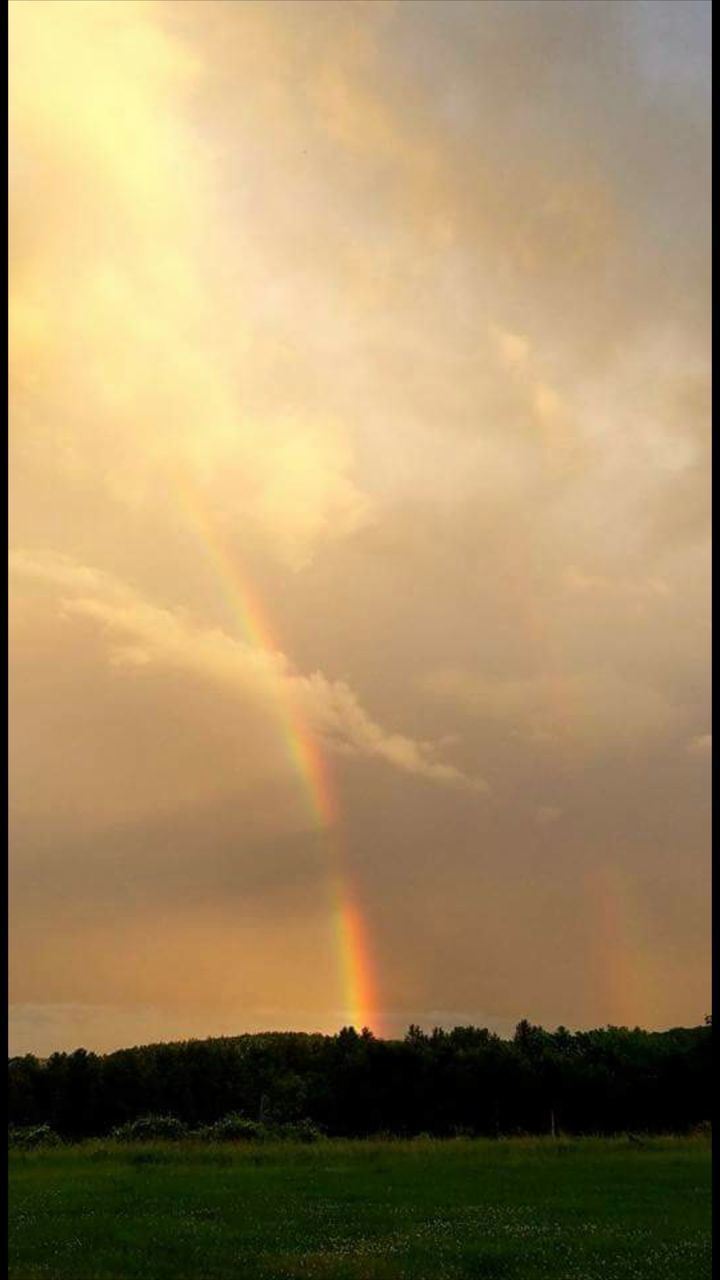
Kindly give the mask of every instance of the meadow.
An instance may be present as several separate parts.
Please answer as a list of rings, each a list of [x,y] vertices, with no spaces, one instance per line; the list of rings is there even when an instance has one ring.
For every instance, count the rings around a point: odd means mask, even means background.
[[[465,1280],[540,1280],[695,1280],[710,1276],[710,1142],[702,1138],[581,1139],[325,1140],[315,1143],[157,1143],[130,1145],[106,1141],[10,1154],[9,1280],[274,1280]]]

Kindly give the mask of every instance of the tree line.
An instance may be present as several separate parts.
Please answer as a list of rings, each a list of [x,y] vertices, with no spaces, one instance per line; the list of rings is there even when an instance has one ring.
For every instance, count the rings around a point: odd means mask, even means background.
[[[261,1126],[307,1124],[330,1136],[413,1135],[611,1134],[625,1132],[686,1132],[706,1122],[710,1114],[710,1019],[703,1026],[656,1032],[616,1027],[572,1032],[562,1027],[551,1032],[522,1020],[511,1040],[470,1025],[427,1033],[412,1025],[402,1040],[381,1040],[366,1029],[343,1028],[338,1034],[268,1033],[149,1045],[100,1055],[80,1049],[41,1060],[31,1055],[9,1059],[9,1119],[11,1126],[47,1126],[65,1140],[104,1136],[149,1114],[171,1117],[192,1129],[206,1129],[232,1115]]]

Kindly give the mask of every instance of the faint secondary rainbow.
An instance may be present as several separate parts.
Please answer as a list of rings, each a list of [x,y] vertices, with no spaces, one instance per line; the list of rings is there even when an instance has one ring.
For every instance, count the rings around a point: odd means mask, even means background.
[[[379,1003],[368,934],[358,895],[346,867],[340,836],[338,805],[330,769],[316,738],[290,698],[283,693],[282,679],[277,681],[278,695],[273,705],[281,738],[293,770],[301,783],[305,805],[309,809],[314,827],[323,833],[330,861],[329,874],[333,927],[338,955],[344,1007],[343,1019],[348,1024],[380,1031]],[[257,593],[244,570],[228,547],[196,487],[185,475],[176,475],[176,491],[179,503],[188,525],[200,544],[219,584],[225,601],[246,642],[262,652],[272,655],[282,654],[282,648],[275,640]]]

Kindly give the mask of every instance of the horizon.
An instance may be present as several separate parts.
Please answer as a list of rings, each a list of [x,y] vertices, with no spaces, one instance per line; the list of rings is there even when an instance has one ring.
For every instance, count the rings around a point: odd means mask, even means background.
[[[207,1043],[218,1040],[227,1041],[254,1038],[292,1036],[328,1039],[334,1039],[343,1033],[354,1033],[360,1040],[368,1034],[372,1039],[398,1044],[408,1039],[413,1031],[419,1031],[425,1039],[432,1040],[438,1032],[450,1037],[453,1031],[485,1031],[504,1043],[512,1043],[516,1034],[502,1034],[487,1027],[470,1024],[458,1024],[454,1026],[423,1028],[411,1023],[403,1035],[377,1036],[367,1027],[357,1028],[351,1025],[339,1027],[334,1031],[312,1031],[282,1030],[266,1028],[260,1031],[227,1033],[210,1036],[193,1036],[171,1040],[161,1040],[122,1045],[115,1048],[100,1050],[86,1049],[85,1045],[77,1045],[72,1048],[54,1050],[46,1055],[16,1053],[7,1055],[9,1061],[19,1058],[34,1057],[42,1065],[55,1056],[71,1056],[75,1053],[85,1053],[100,1057],[139,1050]],[[698,1025],[658,1028],[627,1027],[610,1024],[603,1027],[568,1028],[561,1025],[555,1028],[540,1027],[523,1018],[514,1028],[525,1023],[552,1036],[562,1031],[572,1036],[601,1032],[616,1031],[646,1035],[669,1035],[678,1031],[695,1031],[710,1025],[707,1017]]]

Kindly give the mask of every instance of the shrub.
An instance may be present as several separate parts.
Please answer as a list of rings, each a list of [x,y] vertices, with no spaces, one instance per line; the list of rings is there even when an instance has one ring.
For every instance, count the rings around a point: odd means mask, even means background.
[[[298,1121],[286,1123],[276,1126],[273,1130],[273,1135],[284,1140],[303,1142],[307,1143],[314,1142],[323,1137],[322,1131],[310,1119],[303,1119]]]
[[[48,1124],[38,1124],[40,1125],[22,1127],[10,1126],[8,1130],[8,1143],[9,1147],[28,1150],[40,1147],[47,1147],[60,1145],[61,1140]]]
[[[202,1130],[202,1136],[211,1140],[220,1141],[257,1141],[266,1136],[266,1130],[262,1125],[237,1113],[230,1113]]]
[[[172,1116],[148,1115],[127,1123],[113,1130],[112,1136],[121,1141],[137,1142],[158,1140],[158,1139],[175,1141],[186,1137],[188,1132],[187,1127],[183,1122]]]

